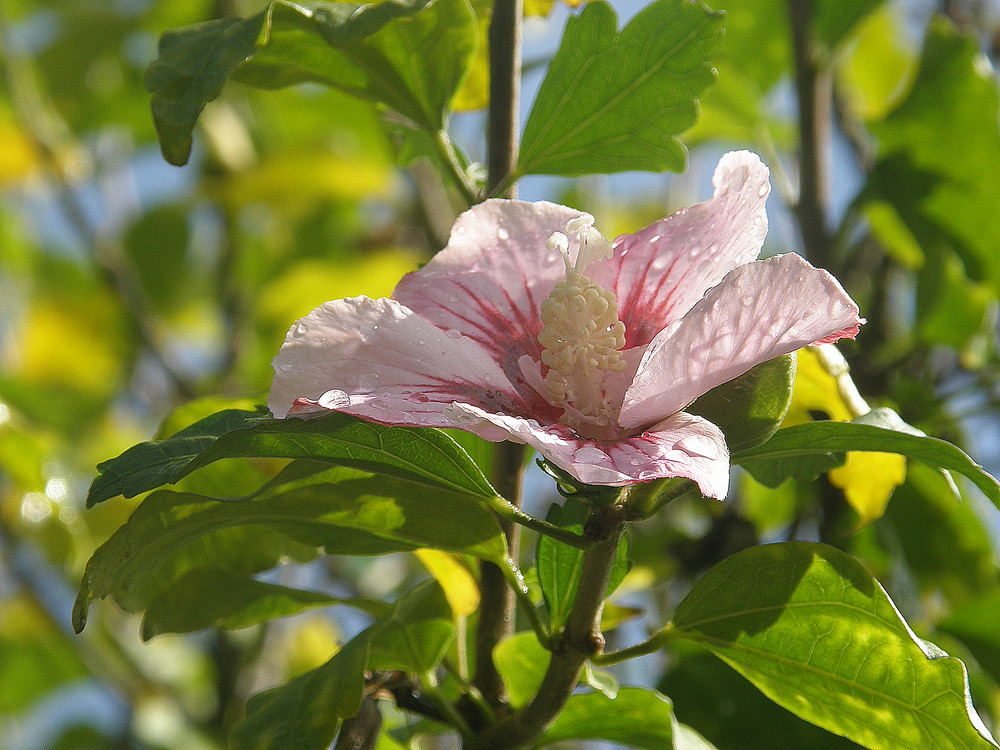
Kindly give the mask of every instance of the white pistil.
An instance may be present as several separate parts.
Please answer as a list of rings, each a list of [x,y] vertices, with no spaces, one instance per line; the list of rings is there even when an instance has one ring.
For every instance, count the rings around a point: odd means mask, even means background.
[[[625,326],[618,318],[616,297],[583,273],[592,262],[612,257],[612,246],[593,226],[593,216],[583,215],[566,223],[567,234],[577,234],[580,246],[575,264],[570,261],[568,235],[560,232],[553,233],[548,241],[549,249],[560,249],[566,265],[566,278],[558,283],[540,308],[543,328],[537,339],[543,345],[542,362],[550,368],[545,377],[546,394],[551,403],[564,409],[563,422],[583,433],[598,433],[613,422],[617,409],[608,403],[604,390],[604,378],[608,373],[624,371],[626,363],[619,353],[625,344]]]

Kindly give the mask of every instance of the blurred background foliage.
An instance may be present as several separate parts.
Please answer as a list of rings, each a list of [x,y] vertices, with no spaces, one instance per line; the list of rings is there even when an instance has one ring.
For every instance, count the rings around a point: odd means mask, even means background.
[[[161,32],[178,26],[261,9],[255,0],[1,0],[0,5],[0,694],[0,749],[218,748],[248,694],[318,665],[365,623],[349,611],[317,611],[246,630],[160,636],[143,645],[136,617],[102,603],[82,636],[71,636],[69,607],[85,561],[139,502],[119,499],[83,513],[83,501],[95,464],[154,434],[166,435],[224,406],[260,404],[270,383],[270,363],[290,323],[329,298],[389,295],[397,280],[440,248],[461,202],[374,106],[313,85],[264,93],[232,82],[199,121],[191,164],[179,170],[161,160],[142,79]],[[844,347],[858,388],[871,405],[892,406],[909,424],[962,445],[996,474],[1000,468],[1000,362],[996,325],[1000,292],[1000,103],[995,64],[1000,45],[1000,6],[981,0],[812,0],[714,0],[728,14],[718,82],[702,97],[700,120],[683,138],[692,150],[686,174],[523,180],[521,197],[553,199],[593,212],[606,235],[633,229],[707,195],[710,170],[724,149],[754,148],[772,168],[768,253],[797,250],[841,279],[869,319],[856,344]],[[685,591],[684,583],[735,551],[762,541],[816,538],[850,551],[879,577],[916,631],[967,661],[976,705],[995,729],[1000,715],[1000,518],[978,495],[898,456],[849,454],[844,465],[818,480],[767,488],[741,473],[726,503],[683,498],[637,529],[631,548],[634,565],[611,610],[626,641],[643,631],[642,611],[662,623]],[[708,655],[681,653],[623,665],[622,680],[661,688],[675,700],[678,717],[722,748],[839,748],[853,745],[793,718]],[[385,597],[429,573],[454,582],[450,595],[468,602],[473,588],[446,560],[403,554],[374,559],[326,559],[318,566],[285,565],[273,576],[341,596]],[[788,423],[851,417],[835,382],[804,352]],[[528,1],[526,94],[532,96],[570,10],[565,5]],[[481,52],[458,98],[451,133],[470,160],[481,161],[486,66]],[[255,486],[276,467],[243,463],[190,479],[223,487]],[[544,515],[546,482],[531,480],[533,510]],[[490,3],[476,0],[480,32],[485,33]],[[636,3],[615,3],[623,20],[639,9]]]

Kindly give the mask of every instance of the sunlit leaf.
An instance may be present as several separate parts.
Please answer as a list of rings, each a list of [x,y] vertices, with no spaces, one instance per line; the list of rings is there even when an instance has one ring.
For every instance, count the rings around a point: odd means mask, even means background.
[[[836,60],[835,72],[839,93],[844,97],[846,105],[854,116],[866,121],[877,120],[885,116],[897,103],[904,93],[914,71],[916,54],[904,40],[904,29],[900,6],[885,3],[856,26]],[[830,7],[834,3],[823,3]]]
[[[517,633],[497,644],[493,651],[493,661],[504,682],[511,705],[515,708],[519,708],[527,704],[539,689],[551,659],[551,653],[540,644],[535,634],[529,631]]]
[[[680,722],[693,726],[719,748],[725,750],[797,750],[806,748],[820,750],[859,750],[860,746],[845,738],[835,735],[800,718],[766,697],[741,675],[710,654],[685,644],[679,644],[666,674],[657,687],[672,698],[675,713]],[[678,749],[685,747],[677,742]]]
[[[753,547],[726,560],[700,579],[676,611],[673,623],[679,636],[695,641],[727,662],[776,702],[805,719],[875,750],[998,747],[971,706],[964,664],[914,636],[878,582],[854,558],[826,545],[798,542]]]
[[[1000,504],[1000,483],[986,472],[958,447],[948,442],[921,434],[904,423],[891,410],[879,408],[849,423],[826,421],[797,425],[780,430],[762,446],[732,455],[733,462],[752,467],[755,462],[797,458],[801,459],[828,456],[849,450],[873,452],[894,452],[938,468],[963,474],[995,504]]]
[[[416,550],[415,555],[434,577],[442,588],[454,615],[458,617],[470,615],[479,607],[480,595],[476,579],[458,555],[433,549]]]
[[[570,18],[559,50],[551,63],[525,127],[517,170],[519,174],[548,174],[575,175],[636,170],[683,170],[687,156],[684,147],[675,136],[693,124],[697,113],[695,97],[715,79],[709,60],[722,41],[721,17],[702,4],[680,0],[656,0],[644,9],[619,33],[615,11],[603,0],[588,3],[581,14]]]
[[[675,721],[670,700],[656,691],[638,687],[622,687],[613,700],[600,692],[572,695],[555,721],[538,742],[539,747],[567,740],[581,740],[600,739],[646,750],[660,750],[674,747],[673,740]]]

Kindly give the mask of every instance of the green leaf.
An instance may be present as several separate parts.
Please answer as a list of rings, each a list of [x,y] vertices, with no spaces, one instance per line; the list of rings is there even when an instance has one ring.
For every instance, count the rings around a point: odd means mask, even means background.
[[[828,45],[832,47],[837,45],[854,27],[858,22],[882,4],[885,0],[820,0],[812,3],[814,7],[814,23],[817,36]]]
[[[555,633],[565,624],[575,599],[584,555],[583,551],[565,544],[545,535],[539,535],[537,545],[537,567],[539,584],[548,607],[551,626]],[[568,496],[562,506],[555,504],[551,506],[547,515],[549,522],[574,533],[582,534],[589,512],[588,506],[574,496]],[[628,571],[628,538],[623,534],[617,550],[608,590],[608,596],[618,586]]]
[[[308,550],[322,546],[328,553],[370,555],[429,547],[470,554],[492,561],[503,560],[507,552],[504,537],[493,515],[466,495],[447,492],[385,476],[373,475],[344,467],[311,474],[296,463],[257,494],[233,501],[162,490],[148,496],[123,526],[95,551],[85,570],[73,614],[74,628],[83,630],[90,600],[111,595],[127,610],[140,611],[191,567],[214,568],[225,567],[247,574],[273,566],[281,540]],[[277,549],[261,551],[250,545],[240,550],[240,544],[263,530],[278,540]]]
[[[454,635],[453,614],[442,589],[436,581],[430,580],[420,584],[400,598],[389,615],[372,626],[373,633],[369,659],[367,667],[368,671],[393,669],[422,674],[434,669],[441,661]]]
[[[917,74],[905,99],[882,121],[870,125],[879,145],[878,159],[860,199],[862,203],[868,200],[885,200],[893,205],[925,252],[942,245],[957,253],[969,278],[1000,290],[1000,266],[996,262],[996,252],[1000,244],[1000,229],[992,209],[1000,199],[1000,92],[993,70],[989,70],[977,37],[959,31],[947,20],[938,16],[929,25]]]
[[[743,466],[759,479],[758,468],[779,460],[790,466],[802,460],[835,456],[845,451],[887,452],[900,454],[938,468],[959,473],[967,477],[995,504],[1000,505],[1000,483],[986,472],[958,447],[946,441],[924,435],[906,424],[891,410],[879,408],[851,422],[818,421],[789,427],[778,431],[770,440],[755,448],[733,453],[731,461]]]
[[[427,581],[403,595],[388,614],[351,640],[326,663],[277,688],[253,696],[247,703],[247,716],[234,726],[229,745],[234,750],[324,750],[329,747],[342,720],[355,716],[360,708],[366,672],[381,669],[398,669],[422,673],[432,669],[439,663],[452,637],[451,611],[440,587],[434,581]]]
[[[722,16],[699,3],[682,0],[656,0],[639,13],[619,34],[614,10],[604,0],[593,0],[578,17],[570,17],[559,50],[550,65],[525,127],[517,170],[518,175],[535,174],[577,175],[635,170],[684,170],[687,150],[675,136],[692,125],[697,117],[696,96],[715,80],[709,60],[722,43]]]
[[[746,677],[772,700],[809,721],[875,750],[998,747],[972,707],[964,664],[915,637],[877,581],[853,558],[829,546],[799,542],[754,547],[729,558],[701,578],[677,608],[673,622],[674,636],[699,643]]]
[[[770,438],[777,430],[789,408],[796,369],[796,355],[791,353],[758,365],[739,377],[713,389],[696,400],[686,411],[704,417],[721,428],[731,451],[736,452],[755,447]]]
[[[859,745],[805,721],[770,700],[739,674],[715,657],[701,649],[687,644],[679,644],[672,651],[671,667],[656,688],[671,697],[678,720],[694,727],[718,747],[729,750],[859,750]],[[678,748],[684,747],[677,741]]]
[[[971,601],[957,609],[937,624],[937,629],[955,637],[968,647],[981,667],[991,675],[995,681],[1000,682],[1000,633],[997,628],[997,624],[1000,620],[1000,591],[993,591]]]
[[[194,125],[207,103],[217,97],[230,76],[259,87],[274,88],[305,82],[321,83],[388,106],[417,125],[434,133],[443,128],[451,101],[465,75],[477,43],[476,20],[466,0],[391,0],[370,4],[339,2],[273,0],[265,10],[247,19],[224,19],[171,31],[161,38],[159,56],[147,71],[146,86],[153,93],[152,106],[165,160],[181,166],[189,159]]]
[[[533,631],[519,632],[500,642],[493,650],[493,661],[507,689],[511,706],[516,709],[526,705],[537,692],[541,685],[551,659],[551,653],[540,644]]]
[[[337,598],[316,592],[301,590],[263,582],[225,570],[200,569],[191,571],[182,577],[162,595],[152,601],[146,609],[142,624],[142,639],[146,640],[163,633],[186,633],[209,627],[239,629],[314,608],[343,604],[354,606],[373,614],[383,614],[389,607],[383,603],[375,600]]]
[[[619,743],[628,747],[646,750],[661,750],[674,747],[673,741],[675,721],[670,700],[656,691],[638,687],[622,687],[615,698],[611,699],[599,692],[573,695],[555,721],[535,747],[539,747],[569,740],[585,740],[596,739]]]
[[[329,661],[281,686],[252,696],[247,703],[246,716],[233,727],[230,737],[230,749],[235,750],[324,750],[330,746],[342,720],[357,715],[363,696],[364,678],[372,632],[371,628],[364,631],[342,647]]]
[[[222,436],[174,476],[174,481],[202,466],[223,458],[242,457],[265,457],[303,459],[328,462],[386,474],[448,491],[464,493],[479,498],[495,498],[496,493],[468,454],[443,432],[435,429],[380,425],[333,411],[327,415],[305,419],[294,418],[262,420],[249,428],[232,431]]]
[[[198,421],[165,440],[141,443],[130,448],[116,458],[100,463],[97,467],[99,473],[90,487],[86,502],[88,508],[118,495],[133,497],[141,493],[176,480],[179,471],[223,434],[243,427],[252,420],[262,418],[267,412],[261,408],[255,411],[231,409],[221,411]]]
[[[895,490],[880,527],[897,545],[894,550],[905,562],[911,575],[924,592],[944,595],[952,602],[961,602],[990,590],[996,585],[996,565],[991,537],[971,497],[955,503],[953,490],[945,476],[931,468],[917,464],[909,466],[906,482]]]

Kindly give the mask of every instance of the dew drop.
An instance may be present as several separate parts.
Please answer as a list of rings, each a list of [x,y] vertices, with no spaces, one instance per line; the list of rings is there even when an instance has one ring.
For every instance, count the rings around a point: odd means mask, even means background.
[[[742,306],[746,308],[751,307],[754,303],[754,298],[750,295],[744,295],[740,301]]]
[[[708,458],[714,458],[718,456],[718,450],[714,443],[704,437],[693,435],[681,439],[675,445],[675,449],[679,449],[692,456]]]
[[[419,339],[418,342],[419,347],[423,347],[427,345],[427,341],[424,339]],[[419,357],[418,360],[419,362]]]
[[[719,250],[719,245],[712,243],[714,244],[709,245],[707,249],[707,253],[711,256],[713,256],[717,254]]]
[[[461,235],[466,233],[466,227],[462,225],[460,225],[455,228],[455,234]]]
[[[758,192],[759,197],[763,197],[767,196],[770,190],[769,184],[765,182],[759,189]]]
[[[604,463],[608,458],[606,453],[595,446],[589,445],[585,445],[574,452],[572,461],[582,463]]]
[[[454,339],[458,339],[462,337],[462,333],[456,329],[452,328],[445,331],[445,335],[449,338]]]
[[[747,179],[749,172],[747,165],[739,165],[731,174],[729,184],[731,190],[736,191],[742,189]]]
[[[505,228],[501,227],[497,229],[497,236],[500,241],[507,241],[510,237],[509,232]]]
[[[377,373],[367,372],[369,373],[362,373],[358,378],[358,387],[364,390],[372,390],[378,387],[380,380]]]
[[[317,402],[319,406],[329,409],[336,409],[351,405],[350,397],[346,392],[336,389],[331,389],[322,394]]]
[[[373,407],[380,409],[388,409],[388,404],[384,400],[380,399],[373,399],[368,403]]]
[[[377,335],[378,327],[377,325],[372,325],[361,328],[360,335],[363,342],[368,343],[372,342]]]
[[[420,393],[412,393],[412,399],[420,403],[427,403],[430,399],[426,394]]]
[[[661,235],[659,234],[655,234],[649,238],[649,242],[656,242],[660,240],[661,239]]]

